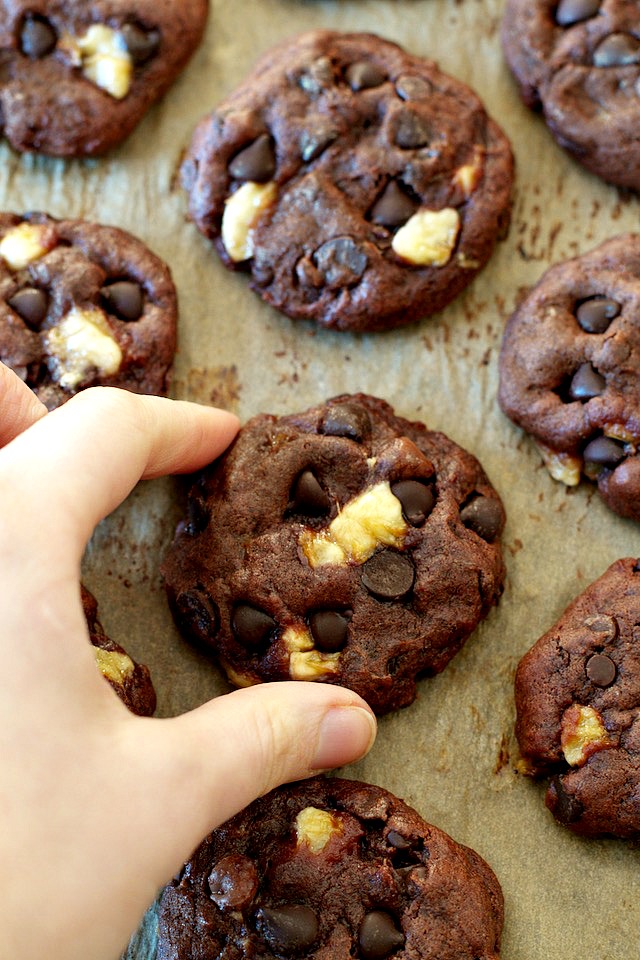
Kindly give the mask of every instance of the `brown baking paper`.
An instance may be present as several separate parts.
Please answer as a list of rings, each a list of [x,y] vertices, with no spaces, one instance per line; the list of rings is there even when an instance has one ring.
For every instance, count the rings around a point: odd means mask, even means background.
[[[588,250],[609,236],[638,227],[638,201],[591,177],[557,147],[541,121],[521,104],[502,57],[499,36],[501,0],[361,0],[325,2],[294,0],[220,0],[213,4],[205,42],[176,85],[123,146],[100,160],[69,162],[17,155],[0,145],[0,208],[18,211],[42,209],[61,217],[82,217],[130,229],[171,265],[180,300],[179,348],[172,395],[232,409],[244,420],[259,412],[282,414],[300,410],[341,392],[365,391],[385,397],[403,417],[422,419],[477,455],[503,498],[509,516],[503,540],[509,577],[501,602],[440,677],[421,682],[415,704],[380,721],[378,739],[368,758],[340,772],[379,784],[404,798],[429,820],[488,859],[502,884],[507,905],[502,956],[507,960],[638,960],[640,893],[637,846],[616,840],[583,841],[556,823],[543,805],[543,788],[516,773],[512,684],[517,660],[558,617],[568,602],[618,557],[640,555],[640,527],[611,514],[588,486],[570,491],[549,478],[531,441],[501,415],[496,403],[498,351],[504,324],[517,299],[552,262]],[[518,165],[511,233],[469,289],[442,314],[389,334],[353,335],[323,331],[277,314],[250,291],[244,277],[226,270],[186,216],[186,199],[176,180],[176,168],[195,123],[242,79],[257,56],[282,38],[316,26],[374,31],[438,62],[443,69],[473,86],[512,141]],[[82,576],[99,601],[100,617],[108,633],[152,669],[161,716],[176,714],[229,689],[219,670],[179,639],[167,607],[157,568],[180,515],[178,483],[168,479],[141,484],[122,507],[99,526],[87,550]],[[130,960],[152,960],[154,927],[152,916],[129,950]]]

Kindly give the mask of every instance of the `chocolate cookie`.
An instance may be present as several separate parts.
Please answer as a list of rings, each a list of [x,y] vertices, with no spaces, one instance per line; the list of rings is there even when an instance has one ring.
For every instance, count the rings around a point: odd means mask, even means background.
[[[148,668],[132,660],[123,648],[106,636],[98,617],[98,606],[95,597],[82,585],[81,590],[82,603],[91,642],[94,648],[97,666],[104,677],[110,684],[127,708],[132,712],[141,716],[152,716],[156,707],[156,696]]]
[[[359,692],[378,714],[404,706],[415,699],[417,674],[440,672],[500,596],[505,575],[499,539],[505,519],[501,503],[477,460],[443,435],[398,417],[383,400],[360,394],[340,396],[300,414],[279,417],[259,415],[246,424],[227,453],[199,475],[189,495],[189,518],[182,523],[161,568],[178,628],[192,641],[217,656],[233,684],[241,686],[271,680],[314,680],[340,684]]]
[[[640,387],[640,235],[627,234],[611,239],[590,252],[550,268],[512,315],[506,327],[500,358],[499,403],[506,414],[533,436],[552,476],[570,486],[577,485],[584,475],[597,483],[599,493],[610,508],[622,516],[640,520]]]
[[[640,189],[640,141],[636,133],[640,120],[640,8],[637,0],[549,0],[507,0],[503,22],[502,37],[505,56],[519,86],[521,96],[528,107],[542,110],[546,123],[557,142],[585,167],[605,180],[621,186]]]
[[[572,602],[558,622],[529,650],[518,666],[516,678],[517,736],[528,773],[552,777],[546,797],[547,805],[558,820],[577,833],[589,836],[611,835],[631,839],[640,839],[640,561],[624,558],[613,563],[605,573]]]
[[[88,4],[85,0],[0,0],[0,130],[14,149],[60,156],[88,156],[102,153],[124,140],[180,73],[202,38],[208,11],[208,0],[99,0]]]
[[[240,87],[198,126],[182,168],[183,184],[189,192],[191,215],[202,233],[213,241],[225,265],[250,272],[252,287],[265,301],[294,318],[315,320],[322,326],[351,331],[389,329],[421,318],[449,304],[486,263],[509,220],[513,167],[510,145],[472,89],[439,71],[434,63],[405,53],[401,48],[374,35],[317,30],[288,41],[267,53]]]
[[[481,857],[426,822],[405,803],[379,787],[350,780],[317,778],[278,789],[257,801],[206,838],[162,897],[160,908],[158,960],[203,960],[215,957],[260,958],[306,957],[321,960],[381,960],[385,958],[433,960],[498,960],[503,920],[503,896],[493,871]]]
[[[77,220],[59,221],[40,213],[21,216],[0,212],[0,359],[23,379],[50,410],[80,390],[93,385],[111,385],[146,394],[166,394],[176,345],[177,299],[169,268],[140,241],[122,230]]]

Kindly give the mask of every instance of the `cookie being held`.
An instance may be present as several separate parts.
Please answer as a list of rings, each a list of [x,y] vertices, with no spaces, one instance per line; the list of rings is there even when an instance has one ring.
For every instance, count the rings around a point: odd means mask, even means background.
[[[56,220],[41,212],[22,216],[0,212],[0,359],[23,379],[50,410],[59,405],[83,388],[96,385],[116,386],[144,394],[166,395],[176,347],[177,297],[169,268],[138,239],[120,229],[77,220]]]
[[[198,960],[226,956],[239,960],[259,957],[263,960],[294,956],[322,960],[347,957],[362,960],[418,958],[444,960],[498,960],[503,922],[503,899],[498,881],[488,864],[474,851],[459,844],[437,828],[426,823],[416,811],[384,789],[351,780],[317,778],[280,788],[260,799],[207,837],[163,895],[160,904],[158,960]]]
[[[0,0],[0,131],[15,150],[66,157],[99,155],[123,141],[181,72],[202,39],[208,12],[208,0],[104,0],[90,4],[82,0],[64,0],[54,3],[30,0]]]
[[[379,330],[413,322],[442,308],[467,286],[487,261],[509,222],[514,161],[508,141],[474,92],[463,83],[442,73],[432,61],[424,60],[375,35],[316,30],[284,42],[264,55],[244,82],[198,126],[182,168],[183,183],[190,195],[190,214],[202,233],[213,241],[225,265],[250,272],[252,287],[264,300],[292,318],[314,320],[321,326],[350,331]]]
[[[517,714],[516,734],[528,773],[552,777],[545,802],[556,818],[574,832],[587,836],[613,836],[629,839],[640,839],[640,651],[638,634],[640,619],[640,560],[622,558],[611,565],[606,572],[571,603],[558,622],[531,648],[518,665],[515,686]]]
[[[640,521],[640,249],[640,235],[628,234],[610,239],[588,253],[551,267],[513,313],[506,326],[499,363],[500,381],[498,399],[503,412],[533,437],[553,478],[574,487],[585,477],[597,483],[598,492],[609,508],[621,516]]]
[[[189,512],[161,566],[176,624],[186,637],[219,659],[233,685],[241,686],[269,680],[303,680],[336,683],[356,690],[378,714],[407,705],[416,697],[416,676],[440,672],[500,597],[505,573],[500,543],[505,514],[500,500],[476,458],[439,433],[395,415],[385,401],[361,394],[340,396],[302,413],[279,417],[259,414],[245,425],[228,451],[197,477],[189,496]]]

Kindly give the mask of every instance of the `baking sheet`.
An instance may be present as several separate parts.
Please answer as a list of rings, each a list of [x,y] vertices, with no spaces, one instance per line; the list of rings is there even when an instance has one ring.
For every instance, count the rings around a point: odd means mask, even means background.
[[[549,479],[530,440],[504,418],[496,404],[498,350],[504,323],[518,298],[552,262],[589,249],[609,236],[638,227],[638,201],[586,174],[556,146],[541,121],[522,107],[502,57],[498,36],[503,0],[244,0],[213,3],[206,40],[180,80],[124,146],[103,159],[72,162],[19,156],[0,145],[0,208],[18,211],[42,209],[61,217],[83,217],[130,229],[170,264],[179,293],[181,314],[173,396],[231,408],[243,421],[259,412],[285,413],[300,410],[340,392],[363,391],[384,396],[402,416],[424,420],[476,454],[503,498],[509,516],[504,538],[508,577],[504,598],[441,676],[421,683],[415,704],[380,721],[378,741],[369,757],[341,773],[380,784],[408,801],[427,819],[482,854],[496,871],[505,895],[506,915],[502,955],[505,960],[584,960],[637,960],[640,912],[638,846],[613,840],[582,841],[557,824],[543,806],[543,788],[516,774],[512,682],[517,660],[558,617],[568,602],[619,556],[640,555],[640,528],[609,513],[590,489],[568,490]],[[282,38],[315,26],[375,31],[437,61],[443,69],[474,86],[512,141],[517,159],[517,183],[511,231],[483,273],[457,301],[438,316],[390,334],[354,335],[329,332],[280,316],[251,293],[243,277],[226,271],[186,216],[186,199],[174,175],[194,124],[243,78],[257,56]],[[157,568],[180,514],[176,481],[167,479],[141,484],[122,507],[99,526],[87,550],[82,576],[99,601],[100,617],[108,633],[151,667],[162,716],[178,713],[229,689],[218,670],[179,639],[166,604]],[[152,960],[153,923],[128,951],[132,960]]]

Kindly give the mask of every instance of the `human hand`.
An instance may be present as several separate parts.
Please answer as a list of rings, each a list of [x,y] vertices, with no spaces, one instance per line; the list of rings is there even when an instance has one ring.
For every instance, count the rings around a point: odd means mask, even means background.
[[[12,372],[0,366],[0,548],[0,648],[3,665],[0,700],[1,809],[0,850],[0,956],[5,960],[111,960],[117,956],[160,886],[169,880],[204,835],[257,797],[279,784],[355,760],[369,750],[375,734],[374,714],[353,692],[333,685],[285,682],[235,691],[174,719],[147,719],[129,713],[97,670],[80,601],[80,563],[93,527],[125,498],[139,479],[195,470],[216,457],[233,438],[238,420],[228,413],[188,403],[139,396],[110,388],[87,389],[50,414]]]

